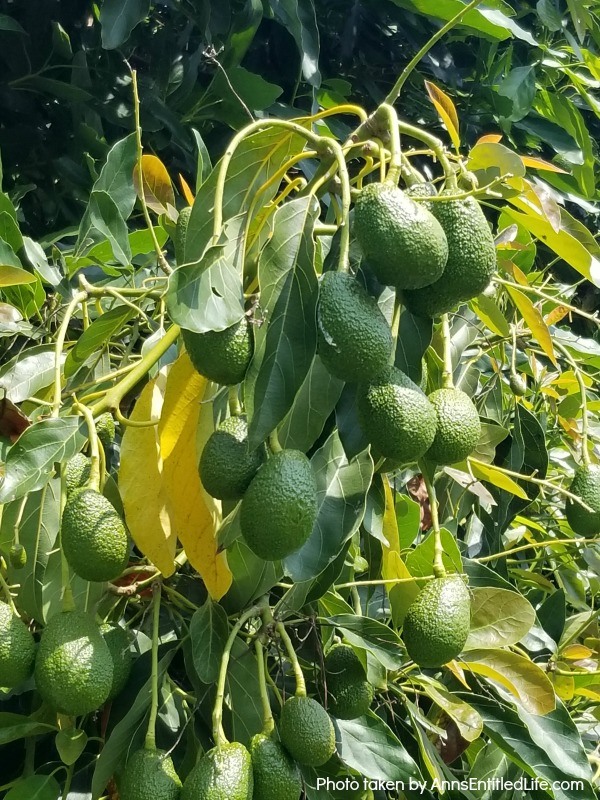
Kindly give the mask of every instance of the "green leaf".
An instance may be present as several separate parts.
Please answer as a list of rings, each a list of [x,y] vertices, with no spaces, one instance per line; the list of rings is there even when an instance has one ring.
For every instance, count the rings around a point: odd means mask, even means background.
[[[535,622],[535,611],[529,601],[519,593],[499,588],[489,588],[472,588],[471,625],[469,636],[465,649],[506,647],[517,643],[525,636]]]
[[[63,763],[69,766],[75,764],[83,752],[87,744],[88,736],[84,730],[73,728],[59,731],[55,738],[55,742],[56,748]]]
[[[26,778],[20,780],[5,796],[5,800],[56,800],[60,796],[62,791],[55,778],[51,775],[31,775]]]
[[[19,229],[19,227],[13,215],[8,211],[0,211],[0,238],[12,248],[17,253],[23,245],[23,238]]]
[[[107,238],[111,245],[114,257],[122,266],[127,266],[131,260],[131,252],[129,243],[127,226],[116,204],[107,192],[94,190],[91,195],[88,209],[91,225],[103,236]]]
[[[237,112],[240,107],[240,99],[249,108],[257,111],[261,111],[269,107],[279,98],[283,91],[281,87],[266,80],[260,75],[249,71],[242,66],[235,66],[226,70],[226,74],[219,69],[210,87],[210,91],[219,97],[220,101],[229,105]]]
[[[313,0],[271,0],[270,5],[275,17],[294,38],[302,61],[302,72],[304,80],[314,87],[319,87],[321,82],[321,75],[319,69],[319,33],[315,8]]]
[[[427,577],[433,574],[434,538],[432,531],[419,545],[408,553],[406,560],[406,565],[411,575],[417,578],[422,577]],[[441,528],[441,536],[444,553],[443,559],[447,572],[462,573],[462,561],[460,553],[455,537],[447,529]]]
[[[20,739],[43,734],[55,729],[54,725],[41,722],[30,717],[8,712],[0,712],[0,745],[4,745],[10,742]]]
[[[510,336],[510,327],[503,313],[494,299],[482,294],[470,301],[473,309],[477,315],[492,332],[500,336],[505,337]]]
[[[505,76],[498,86],[497,91],[500,96],[507,98],[510,102],[512,108],[511,112],[506,118],[513,122],[520,120],[530,112],[536,92],[535,71],[535,66],[525,66],[523,67],[515,67]]]
[[[312,196],[291,201],[277,210],[273,223],[273,233],[261,256],[259,272],[262,324],[256,327],[254,355],[245,380],[245,396],[249,425],[249,443],[252,448],[258,446],[276,427],[289,411],[312,363],[317,341],[316,312],[318,284],[314,267],[315,251],[313,228],[318,215],[318,206]]]
[[[5,287],[16,286],[24,284],[36,283],[36,277],[30,272],[19,267],[0,264],[0,289]]]
[[[238,611],[246,607],[253,601],[271,589],[282,578],[283,570],[280,562],[266,562],[255,555],[241,539],[237,539],[227,550],[227,561],[233,577],[232,584],[225,597],[222,601],[227,611]]]
[[[381,663],[386,669],[393,670],[400,669],[405,660],[405,656],[402,645],[397,633],[389,627],[381,622],[367,617],[360,617],[355,615],[339,614],[324,619],[320,622],[324,625],[330,625],[340,630],[344,636],[351,644],[371,652]]]
[[[485,14],[478,9],[474,9],[463,17],[461,25],[471,28],[475,31],[497,39],[502,40],[510,37],[512,32],[520,38],[526,37],[530,44],[535,43],[531,35],[512,22],[509,17],[499,11],[495,12],[489,11]],[[401,7],[447,21],[453,18],[463,9],[465,4],[459,0],[436,0],[435,5],[428,0],[393,0],[394,4]],[[509,13],[513,13],[506,4],[502,4],[505,8],[509,9]]]
[[[150,6],[149,0],[103,0],[99,17],[102,28],[102,46],[106,49],[114,49],[120,47],[129,37],[133,29],[148,15]]]
[[[0,388],[13,403],[21,403],[37,393],[41,389],[51,384],[53,380],[55,360],[54,346],[48,345],[36,345],[14,357],[0,367]]]
[[[469,467],[472,474],[476,479],[490,483],[500,489],[523,499],[527,500],[528,496],[524,489],[514,480],[492,465],[487,465],[476,463],[469,461]]]
[[[422,674],[416,679],[423,687],[425,694],[430,697],[437,706],[455,722],[462,737],[470,742],[476,740],[481,734],[483,730],[483,722],[478,712],[470,705],[437,681]]]
[[[93,354],[99,355],[107,342],[116,334],[121,331],[124,327],[136,314],[135,310],[125,305],[119,305],[110,309],[95,319],[79,338],[74,346],[69,352],[65,362],[64,369],[65,378],[74,374],[86,361]]]
[[[301,549],[287,558],[284,563],[286,572],[295,581],[304,581],[317,576],[337,556],[345,542],[354,534],[361,522],[365,510],[366,496],[373,476],[373,461],[366,450],[348,462],[337,431],[334,431],[312,457],[311,461],[317,484],[318,515],[311,536]]]
[[[208,598],[202,607],[195,612],[190,622],[190,636],[192,643],[192,654],[194,666],[197,674],[201,681],[206,684],[216,683],[218,678],[221,659],[229,633],[227,614],[223,608]]]
[[[231,738],[247,745],[251,737],[263,729],[263,718],[256,656],[253,651],[240,641],[236,639],[227,673],[226,690],[231,702],[231,720],[230,724]]]
[[[425,352],[431,343],[434,321],[415,316],[403,308],[400,318],[395,357],[395,366],[405,373],[418,385],[422,376],[422,359]]]
[[[496,175],[524,176],[526,172],[525,168],[519,156],[507,147],[499,143],[491,142],[483,142],[475,145],[470,152],[466,167],[472,171],[484,171],[488,179]]]

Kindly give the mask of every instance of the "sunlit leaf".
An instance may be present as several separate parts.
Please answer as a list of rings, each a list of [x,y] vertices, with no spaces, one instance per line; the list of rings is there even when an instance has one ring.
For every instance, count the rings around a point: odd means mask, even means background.
[[[436,109],[448,131],[454,147],[458,150],[460,146],[459,124],[457,112],[455,106],[450,97],[434,84],[425,80],[425,86],[429,97]]]

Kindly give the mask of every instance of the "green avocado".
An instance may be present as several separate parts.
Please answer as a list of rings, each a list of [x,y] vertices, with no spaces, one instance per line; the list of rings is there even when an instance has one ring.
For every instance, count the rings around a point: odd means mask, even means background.
[[[262,800],[298,800],[302,791],[302,781],[300,772],[297,765],[290,757],[278,741],[272,736],[260,733],[252,737],[249,748],[252,761],[254,778],[254,798]]]
[[[67,494],[69,494],[77,489],[86,485],[89,480],[91,467],[91,459],[82,453],[78,453],[66,463],[64,472],[66,489]]]
[[[348,382],[368,381],[373,378],[387,366],[390,360],[393,342],[390,328],[375,299],[371,297],[357,280],[346,273],[326,272],[321,278],[317,313],[318,331],[318,352],[327,370],[336,377]]]
[[[521,373],[513,372],[511,371],[509,379],[509,384],[511,391],[515,396],[519,397],[525,395],[527,391],[527,381],[525,376]]]
[[[109,449],[114,442],[116,437],[116,428],[114,418],[110,412],[102,413],[95,422],[96,431],[99,439],[105,451]]]
[[[14,688],[28,679],[33,671],[35,652],[35,644],[33,636],[26,625],[7,603],[0,602],[0,687],[7,688]]]
[[[189,222],[192,211],[192,206],[186,206],[179,213],[177,220],[174,239],[175,259],[178,266],[185,263],[185,247]]]
[[[176,772],[171,758],[163,750],[141,749],[134,752],[129,758],[118,784],[120,800],[179,800],[182,784]]]
[[[437,430],[431,446],[425,454],[425,458],[434,463],[443,465],[456,463],[463,460],[474,451],[479,441],[481,434],[481,425],[477,409],[467,394],[457,388],[441,388],[431,393],[428,397],[435,411],[437,419]]]
[[[82,488],[74,491],[68,496],[63,513],[61,529],[61,538],[64,554],[69,564],[76,574],[87,580],[100,582],[113,580],[119,576],[123,570],[129,554],[129,542],[124,523],[111,503],[97,491],[87,488]]]
[[[373,700],[374,692],[372,685],[368,682],[365,670],[360,660],[351,646],[344,644],[337,644],[330,649],[325,658],[325,669],[329,702],[329,709],[333,715],[341,719],[352,719],[362,716],[367,713]]]
[[[100,626],[100,632],[109,650],[113,665],[113,678],[111,690],[107,699],[112,700],[121,692],[128,680],[131,670],[132,660],[132,656],[130,648],[130,637],[128,633],[124,628],[117,624],[111,623],[105,623]]]
[[[108,647],[92,617],[80,611],[68,611],[57,614],[50,619],[42,634],[35,664],[35,679],[37,688],[43,698],[54,710],[67,715],[76,716],[95,711],[105,703],[111,690],[113,678],[113,664]]]
[[[325,709],[315,700],[308,697],[294,696],[287,700],[282,707],[279,728],[279,732],[282,743],[294,760],[300,764],[316,767],[321,766],[329,760],[335,751],[335,731],[330,718]]]
[[[577,469],[570,487],[570,492],[580,497],[593,511],[588,511],[579,504],[568,498],[566,504],[566,516],[572,530],[579,536],[590,537],[600,534],[600,464],[584,464]]]
[[[246,419],[243,415],[226,418],[209,437],[202,451],[199,466],[200,479],[205,490],[214,497],[223,500],[236,500],[243,496],[259,468],[265,461],[266,455],[264,445],[250,452],[247,439],[248,431]]]
[[[248,546],[260,558],[266,561],[274,561],[284,559],[303,545],[311,534],[317,515],[317,486],[309,459],[298,450],[284,450],[271,456],[255,475],[242,500],[240,515],[241,533]]]
[[[214,748],[204,755],[190,773],[184,783],[180,800],[253,800],[253,773],[251,757],[247,749],[240,743],[234,742]]]
[[[491,230],[480,206],[473,197],[445,202],[439,201],[428,203],[444,231],[448,245],[448,257],[443,276],[429,285],[403,293],[404,305],[414,314],[425,317],[434,317],[452,310],[455,306],[480,294],[488,285],[496,268],[496,250]],[[442,196],[452,191],[442,192]]]
[[[408,463],[416,460],[428,450],[434,440],[436,429],[435,411],[425,394],[401,371],[394,367],[389,367],[371,383],[360,385],[358,389],[357,402],[360,424],[378,457],[385,457],[401,464]]]
[[[27,552],[24,546],[20,543],[14,543],[11,547],[9,553],[9,560],[12,567],[16,570],[23,569],[27,563]]]
[[[203,333],[198,333],[182,329],[182,335],[185,347],[195,369],[210,380],[223,385],[234,385],[239,383],[243,380],[251,360],[253,352],[253,340],[250,321],[244,316],[241,321],[222,331],[211,331]]]
[[[392,183],[370,183],[360,191],[354,209],[354,233],[368,264],[380,282],[401,289],[416,289],[429,285],[441,278],[448,258],[448,244],[442,227],[424,203],[418,203]]]
[[[433,579],[423,588],[409,607],[404,622],[402,637],[411,659],[421,666],[427,668],[439,667],[458,656],[462,651],[469,635],[471,602],[468,589],[460,575]]]

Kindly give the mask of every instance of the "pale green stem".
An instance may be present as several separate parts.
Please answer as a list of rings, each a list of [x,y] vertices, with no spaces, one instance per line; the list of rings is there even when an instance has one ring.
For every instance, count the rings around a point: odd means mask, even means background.
[[[71,319],[78,305],[87,298],[87,292],[78,291],[73,297],[66,309],[64,318],[59,328],[55,345],[54,362],[54,398],[51,415],[53,417],[58,417],[60,412],[61,404],[62,382],[61,377],[61,360],[68,329]]]
[[[158,714],[159,696],[159,679],[158,656],[160,611],[161,601],[161,584],[157,580],[153,585],[152,624],[151,678],[151,703],[148,727],[145,739],[145,749],[150,750],[156,750],[156,723]]]
[[[398,126],[400,132],[413,138],[423,142],[428,145],[433,152],[442,167],[448,185],[451,190],[455,191],[457,188],[456,174],[446,153],[442,142],[431,134],[419,127],[411,125],[403,121],[399,121]]]
[[[263,715],[263,733],[268,734],[272,733],[275,727],[271,709],[266,680],[265,657],[264,647],[258,636],[255,642],[255,649],[257,661],[257,666],[260,692]]]
[[[600,538],[591,538],[579,537],[581,538],[559,539],[546,540],[541,542],[533,542],[493,554],[486,556],[472,558],[479,563],[486,563],[501,558],[509,557],[516,553],[524,552],[530,549],[549,547],[556,545],[577,544],[589,544],[599,542]]]
[[[397,184],[399,180],[402,169],[401,149],[397,114],[392,105],[385,103],[379,107],[378,112],[386,115],[390,138],[390,160],[386,178],[387,181]]]
[[[452,342],[450,330],[449,316],[447,313],[442,315],[441,320],[441,329],[443,349],[443,360],[442,387],[447,388],[453,388]]]
[[[14,613],[16,614],[18,613],[12,596],[10,590],[10,588],[8,584],[0,571],[0,588],[5,597],[6,601]]]
[[[278,434],[276,429],[274,429],[269,436],[268,441],[270,450],[274,454],[281,452],[283,449],[279,441]]]
[[[296,685],[296,696],[303,697],[307,695],[305,679],[296,653],[291,640],[287,632],[283,623],[279,621],[276,624],[276,629],[281,638],[291,663],[294,672]]]
[[[546,301],[554,303],[558,306],[562,306],[571,312],[600,326],[600,317],[597,315],[590,314],[570,304],[561,298],[550,295],[532,286],[521,284],[495,276],[493,279],[494,282],[504,286],[511,286],[527,293],[531,293]]]
[[[428,493],[434,540],[433,574],[437,578],[446,576],[446,571],[443,560],[444,553],[439,522],[437,497],[433,481],[429,476],[428,465],[420,462],[419,467]]]
[[[238,390],[238,386],[230,386],[228,400],[229,398],[229,408],[231,416],[240,416],[242,413],[242,407],[239,399]]]
[[[90,458],[91,462],[88,483],[88,487],[96,491],[100,491],[100,480],[101,476],[100,465],[100,457],[98,437],[92,413],[89,408],[76,401],[73,405],[74,410],[84,416],[88,430],[88,435],[90,446]]]

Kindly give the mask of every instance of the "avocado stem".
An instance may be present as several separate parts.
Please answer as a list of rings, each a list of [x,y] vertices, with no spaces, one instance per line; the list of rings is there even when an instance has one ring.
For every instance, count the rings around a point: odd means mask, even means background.
[[[273,732],[275,727],[270,703],[266,681],[265,656],[265,650],[259,635],[255,641],[255,649],[257,662],[259,685],[263,716],[263,733],[268,734]]]
[[[446,577],[446,571],[443,560],[444,553],[439,522],[437,494],[435,490],[433,476],[430,476],[429,469],[429,465],[421,460],[419,467],[428,493],[434,540],[433,573],[435,578]]]
[[[61,607],[63,612],[75,610],[75,604],[70,581],[70,569],[62,547],[62,525],[59,531],[59,536],[61,559],[61,586],[62,592]],[[60,469],[60,510],[61,518],[65,506],[66,496],[65,463],[62,463]],[[47,486],[42,491],[42,499],[39,507],[43,507],[44,499]]]
[[[241,404],[239,400],[238,387],[234,385],[229,387],[228,399],[230,414],[235,417],[242,415],[242,408]]]
[[[385,116],[390,138],[390,162],[386,177],[386,182],[390,182],[397,186],[402,170],[402,165],[400,135],[398,118],[395,110],[392,105],[385,103],[379,107],[375,113],[376,119],[380,116]]]
[[[391,331],[393,342],[393,346],[391,356],[391,363],[394,364],[398,340],[399,328],[402,306],[400,290],[396,290],[392,318]]]
[[[442,315],[441,320],[441,328],[443,352],[443,361],[442,384],[442,388],[454,388],[453,377],[452,350],[452,342],[450,328],[449,316],[447,313]]]
[[[299,697],[307,697],[306,683],[299,661],[291,640],[282,621],[276,622],[276,629],[282,640],[294,671],[296,686],[295,696]]]
[[[14,601],[11,594],[10,589],[8,584],[4,578],[0,570],[0,588],[5,597],[7,603],[13,612],[14,614],[18,614]]]
[[[58,331],[54,351],[54,392],[51,416],[58,418],[62,401],[62,376],[61,372],[62,364],[62,355],[68,329],[72,317],[75,312],[78,305],[87,299],[88,295],[86,291],[78,291],[72,298],[66,310],[62,322]]]
[[[454,191],[458,190],[456,174],[454,169],[447,155],[442,142],[436,137],[419,127],[411,125],[403,121],[399,121],[398,126],[399,132],[424,143],[431,149],[442,167],[448,188]]]
[[[156,750],[156,724],[158,712],[158,683],[159,679],[158,660],[158,649],[161,594],[161,582],[155,581],[152,587],[153,594],[152,609],[152,640],[151,663],[151,705],[147,732],[146,734],[144,747],[148,750]]]
[[[274,429],[269,436],[268,440],[269,448],[273,454],[277,453],[282,452],[283,448],[280,443],[278,436],[277,429]]]
[[[554,345],[563,355],[573,370],[579,385],[581,397],[582,424],[581,437],[581,455],[583,466],[590,466],[590,458],[588,446],[588,419],[587,396],[587,391],[581,369],[565,347],[554,340]]]
[[[87,485],[89,488],[99,492],[101,487],[101,469],[99,441],[92,413],[88,407],[80,403],[74,398],[73,409],[79,413],[84,417],[88,430],[88,434],[90,446],[90,456],[91,462],[90,469],[90,473]]]

